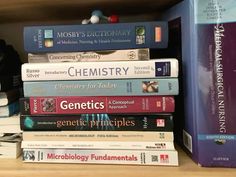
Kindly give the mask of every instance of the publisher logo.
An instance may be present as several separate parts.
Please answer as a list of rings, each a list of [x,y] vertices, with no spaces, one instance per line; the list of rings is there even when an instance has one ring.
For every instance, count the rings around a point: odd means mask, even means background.
[[[131,60],[135,59],[136,55],[137,54],[133,51],[129,51],[131,52],[127,52],[129,53],[127,54],[129,59],[131,59]]]
[[[140,45],[141,44],[145,44],[145,32],[146,34],[145,27],[143,26],[137,26],[135,30],[136,36],[136,44]]]
[[[169,76],[171,75],[171,71],[169,70],[171,70],[171,66],[170,62],[155,62],[155,75],[156,77],[161,76]]]
[[[161,27],[155,27],[155,42],[161,42],[162,38],[161,39],[162,36]]]
[[[163,163],[169,163],[169,158],[168,154],[161,154],[160,157],[160,162]]]
[[[53,30],[44,30],[44,46],[48,48],[53,47]]]
[[[156,126],[159,127],[165,127],[165,120],[163,119],[156,119]]]

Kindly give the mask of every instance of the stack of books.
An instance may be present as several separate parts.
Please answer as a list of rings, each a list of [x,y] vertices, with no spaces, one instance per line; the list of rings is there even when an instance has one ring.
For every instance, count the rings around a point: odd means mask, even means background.
[[[39,26],[24,27],[24,41],[25,49],[29,54],[29,63],[22,64],[22,77],[24,88],[24,98],[20,99],[21,127],[23,131],[23,162],[82,163],[119,164],[166,165],[178,166],[178,154],[174,147],[173,132],[173,119],[172,114],[175,108],[174,95],[178,95],[178,61],[174,59],[150,59],[149,48],[163,48],[167,46],[168,31],[166,22],[142,22],[136,23],[103,24],[85,25]]]
[[[17,158],[21,152],[20,145],[19,136],[21,131],[20,129],[19,106],[19,99],[22,93],[22,85],[20,73],[21,73],[21,62],[18,54],[11,45],[6,44],[5,40],[0,39],[0,158]],[[9,134],[14,137],[17,135],[17,140],[14,138],[9,139]]]
[[[18,157],[20,156],[22,152],[21,148],[21,144],[22,138],[21,133],[3,133],[5,134],[0,134],[0,159],[4,158],[5,159],[9,159],[9,158],[13,159]],[[18,118],[19,120],[19,117]]]

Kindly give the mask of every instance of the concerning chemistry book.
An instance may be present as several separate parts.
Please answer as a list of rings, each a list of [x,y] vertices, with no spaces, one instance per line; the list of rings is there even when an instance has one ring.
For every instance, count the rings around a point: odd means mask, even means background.
[[[114,50],[136,48],[163,48],[167,47],[168,39],[168,27],[166,22],[156,21],[152,22],[144,22],[128,23],[104,24],[82,25],[68,25],[46,26],[32,26],[24,27],[24,48],[26,52],[31,53],[55,52],[90,51],[93,49],[94,51],[103,50]]]
[[[127,164],[134,165],[153,165],[174,166],[178,166],[178,154],[176,150],[162,150],[158,151],[142,150],[144,151],[138,150],[93,150],[59,149],[32,149],[23,149],[23,162],[50,163],[72,163],[95,164],[119,164],[123,165]]]
[[[208,0],[203,1],[199,0],[185,0],[169,10],[165,15],[165,20],[173,21],[179,18],[182,35],[182,47],[183,77],[183,93],[184,101],[185,119],[180,121],[174,126],[179,126],[180,131],[175,134],[184,136],[176,138],[176,141],[181,142],[194,160],[202,166],[236,167],[236,127],[236,113],[235,109],[236,101],[236,49],[235,51],[236,43],[236,0],[214,0],[216,1]],[[183,122],[183,124],[178,123]]]
[[[28,62],[31,63],[47,63],[68,62],[81,62],[102,61],[123,61],[127,60],[128,61],[145,60],[149,60],[150,58],[150,53],[149,48],[141,48],[139,49],[110,50],[95,51],[79,52],[64,52],[44,53],[39,53],[35,54],[31,53],[28,54]]]
[[[20,111],[22,115],[31,115],[68,114],[83,114],[104,113],[113,114],[117,113],[121,114],[132,113],[138,114],[139,113],[167,113],[174,112],[175,105],[173,96],[95,96],[97,97],[91,96],[73,96],[69,97],[63,96],[59,96],[57,97],[28,97],[20,98]]]
[[[24,93],[24,97],[37,96],[129,96],[134,95],[138,96],[147,95],[177,95],[179,91],[178,78],[167,78],[163,79],[157,78],[144,78],[142,79],[126,79],[88,80],[52,81],[31,81],[23,83]]]
[[[178,60],[173,58],[169,59],[160,59],[144,61],[122,61],[98,62],[77,62],[55,63],[26,63],[22,65],[22,80],[25,81],[55,80],[80,80],[103,79],[115,79],[138,78],[151,78],[164,77],[162,78],[171,77],[178,77]]]
[[[171,114],[157,114],[139,115],[135,114],[131,115],[124,114],[126,115],[98,114],[82,114],[80,115],[71,115],[67,116],[63,115],[48,116],[50,115],[42,116],[29,116],[21,115],[20,119],[21,129],[25,131],[55,131],[70,130],[79,131],[77,130],[84,131],[173,131],[173,118]],[[0,120],[0,126],[1,124],[1,118]]]

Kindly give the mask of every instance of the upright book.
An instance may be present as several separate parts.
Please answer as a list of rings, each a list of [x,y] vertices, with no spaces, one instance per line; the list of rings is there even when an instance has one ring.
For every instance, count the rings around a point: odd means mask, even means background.
[[[204,0],[185,0],[169,10],[165,15],[164,19],[170,21],[170,26],[172,21],[179,21],[179,27],[182,32],[182,50],[183,82],[183,94],[185,115],[185,119],[176,121],[180,131],[175,134],[182,135],[175,139],[182,143],[195,161],[203,166],[215,166],[236,167],[236,135],[236,113],[235,109],[236,101],[236,52],[235,48],[236,44],[236,0]],[[175,28],[178,26],[175,22]],[[178,123],[183,122],[183,124]]]
[[[56,97],[26,97],[20,99],[20,111],[22,115],[47,115],[52,114],[50,115],[61,114],[89,114],[98,113],[117,114],[115,113],[124,114],[131,113],[135,114],[142,113],[167,113],[174,112],[175,105],[173,96],[109,96],[95,96],[97,97],[91,96],[73,96],[69,97],[63,96]]]
[[[32,26],[24,27],[24,47],[26,52],[31,53],[48,52],[52,52],[91,51],[91,49],[96,50],[113,50],[135,48],[163,48],[167,47],[168,39],[168,27],[166,22],[156,21],[151,22],[122,23],[110,24],[104,24],[82,25],[67,25],[45,26]]]
[[[141,79],[124,79],[90,80],[84,80],[78,81],[80,80],[62,81],[31,81],[23,83],[24,97],[37,96],[130,96],[132,95],[137,96],[154,95],[152,96],[159,95],[177,95],[179,90],[178,87],[178,78],[167,78],[163,79],[155,78],[145,78]]]
[[[178,77],[178,60],[173,58],[168,59],[158,59],[146,61],[122,61],[98,62],[77,62],[55,63],[26,63],[22,65],[22,80],[25,81],[55,80],[78,80],[111,79],[115,79],[138,78],[155,78],[160,77],[164,78],[171,77]]]

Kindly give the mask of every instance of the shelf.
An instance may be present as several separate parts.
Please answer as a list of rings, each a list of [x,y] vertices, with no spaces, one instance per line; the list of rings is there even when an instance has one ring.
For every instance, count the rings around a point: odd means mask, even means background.
[[[23,163],[20,158],[16,160],[10,160],[0,159],[0,176],[2,177],[6,176],[23,177],[50,177],[54,176],[59,177],[77,177],[81,176],[92,177],[106,177],[110,176],[115,177],[152,177],[156,176],[165,177],[184,177],[182,176],[191,177],[216,177],[220,176],[229,177],[236,177],[236,170],[231,168],[210,168],[200,167],[191,160],[183,151],[178,148],[180,163],[179,167],[150,166],[139,166],[117,165],[96,165],[74,164],[49,164]]]
[[[46,0],[0,0],[0,23],[24,22],[29,21],[52,21],[59,20],[63,21],[68,20],[74,20],[82,18],[80,17],[86,18],[85,17],[90,15],[92,10],[98,9],[102,10],[104,14],[109,14],[115,13],[120,16],[120,15],[124,16],[146,14],[146,13],[155,14],[164,10],[180,1],[181,0],[170,0],[160,1],[146,0],[144,4],[142,0],[85,0],[56,0],[52,1]]]

